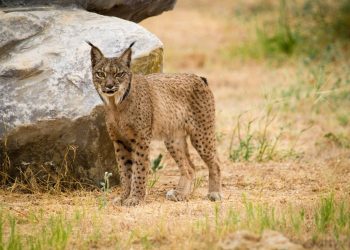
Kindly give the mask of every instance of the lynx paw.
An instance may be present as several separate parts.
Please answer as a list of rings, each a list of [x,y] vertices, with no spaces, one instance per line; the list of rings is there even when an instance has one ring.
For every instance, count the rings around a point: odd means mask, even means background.
[[[122,199],[121,197],[116,197],[112,200],[112,204],[115,206],[120,206],[124,203],[122,202],[126,199]]]
[[[215,201],[213,202],[217,201],[221,201],[222,198],[220,193],[218,192],[210,192],[207,196],[210,201]]]
[[[137,197],[130,197],[128,198],[122,202],[122,205],[127,206],[134,206],[139,205],[142,201],[143,200]]]
[[[182,201],[187,200],[187,196],[184,195],[173,189],[171,190],[169,190],[166,194],[166,199],[173,201]]]

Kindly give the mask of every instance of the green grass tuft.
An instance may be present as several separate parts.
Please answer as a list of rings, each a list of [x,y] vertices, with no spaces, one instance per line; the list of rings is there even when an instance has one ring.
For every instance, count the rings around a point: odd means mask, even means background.
[[[284,133],[284,129],[280,128],[276,131],[273,127],[273,123],[275,122],[277,115],[275,114],[271,105],[269,105],[266,112],[262,117],[250,120],[245,123],[241,121],[243,115],[239,115],[237,119],[237,123],[233,130],[229,150],[229,159],[235,162],[242,161],[250,162],[251,161],[262,162],[273,161],[281,161],[281,160],[299,157],[299,154],[294,151],[295,144],[288,147],[280,145],[280,140]]]
[[[151,163],[151,168],[152,174],[150,178],[149,179],[147,184],[149,189],[152,189],[158,181],[159,179],[158,171],[162,169],[164,167],[161,163],[163,156],[162,154],[159,154],[157,158],[153,159]]]

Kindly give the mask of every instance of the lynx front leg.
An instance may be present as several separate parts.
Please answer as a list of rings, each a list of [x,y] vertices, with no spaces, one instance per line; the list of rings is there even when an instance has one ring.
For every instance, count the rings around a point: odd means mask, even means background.
[[[192,169],[192,164],[187,154],[187,146],[186,137],[174,140],[169,140],[165,141],[166,147],[178,166],[181,174],[180,179],[178,185],[175,190],[171,190],[167,192],[166,197],[168,200],[177,201],[187,200],[192,190],[193,181],[195,176],[194,165]]]
[[[126,199],[127,199],[130,193],[131,188],[132,166],[133,162],[131,156],[131,150],[125,144],[118,140],[117,140],[113,142],[115,151],[116,159],[118,166],[122,189],[122,193],[120,197],[115,199],[114,202],[120,205]]]
[[[140,204],[144,199],[146,195],[146,187],[147,177],[149,170],[149,160],[148,162],[149,154],[149,148],[150,140],[140,139],[142,140],[134,141],[133,139],[132,150],[132,157],[134,161],[132,168],[131,190],[128,198],[123,203],[124,205],[129,206],[134,206]]]

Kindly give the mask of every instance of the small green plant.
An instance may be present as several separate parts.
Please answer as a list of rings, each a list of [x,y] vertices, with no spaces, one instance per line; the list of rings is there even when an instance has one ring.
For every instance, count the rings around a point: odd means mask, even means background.
[[[254,221],[255,217],[254,207],[253,202],[249,201],[246,196],[247,195],[243,194],[243,203],[245,208],[245,212],[246,218],[245,216],[246,222],[248,227],[250,227],[252,221]]]
[[[236,230],[237,226],[240,222],[241,220],[240,216],[238,212],[231,208],[230,208],[227,213],[227,215],[223,222],[224,223],[224,227],[227,231],[229,229],[233,230]]]
[[[202,176],[198,177],[196,177],[194,181],[193,188],[193,193],[200,187],[201,187],[204,182],[204,177]]]
[[[250,202],[244,194],[243,197],[243,202],[245,209],[244,226],[260,233],[265,229],[271,229],[275,230],[277,227],[282,225],[283,220],[280,218],[276,218],[275,209],[275,208],[270,206],[266,204],[254,204],[251,200]]]
[[[302,209],[297,213],[294,212],[292,208],[290,208],[289,213],[290,217],[290,221],[292,225],[293,229],[296,233],[299,233],[301,229],[303,222],[304,224],[305,216],[305,211],[306,210]]]
[[[272,106],[269,106],[266,114],[263,121],[262,133],[259,134],[257,140],[258,140],[257,153],[256,158],[258,162],[261,162],[267,160],[272,160],[276,155],[277,154],[276,149],[277,145],[282,134],[282,128],[279,132],[273,139],[270,139],[268,135],[268,131],[269,127],[273,122],[275,120],[275,116],[272,115]]]
[[[161,163],[163,156],[162,154],[159,154],[158,157],[152,160],[151,167],[152,172],[155,173],[159,171],[159,170],[163,168],[163,165]]]
[[[146,234],[140,237],[140,242],[143,248],[143,249],[147,250],[152,248],[152,242],[150,240],[148,235]]]
[[[282,128],[275,136],[271,136],[270,127],[274,120],[276,116],[272,115],[272,109],[273,108],[269,107],[266,114],[260,119],[256,119],[248,121],[245,126],[246,126],[245,131],[242,131],[241,114],[237,120],[237,124],[233,130],[233,131],[229,148],[229,159],[235,162],[240,161],[250,161],[254,160],[260,162],[285,158],[292,155],[290,149],[283,153],[283,150],[279,149],[279,141],[283,131]],[[234,146],[236,140],[237,142],[237,146]]]
[[[343,114],[339,114],[338,116],[337,114],[337,119],[340,125],[345,127],[345,126],[349,125],[350,115],[348,114],[349,115]]]
[[[336,239],[338,244],[344,247],[342,240],[340,239],[340,235],[346,235],[348,238],[350,234],[350,210],[348,206],[348,203],[343,200],[339,202],[336,201],[333,194],[321,199],[319,206],[315,209],[314,214],[315,229],[313,237],[315,240],[319,238],[323,235],[332,235]]]
[[[331,132],[328,133],[323,136],[330,141],[331,142],[332,142],[337,146],[343,148],[350,148],[350,138],[342,134],[335,134]]]
[[[16,229],[17,221],[15,217],[10,216],[9,218],[10,230],[9,241],[8,239],[7,249],[12,250],[22,249],[21,236],[17,233]]]
[[[49,219],[48,228],[49,228],[49,232],[48,245],[57,249],[65,249],[72,229],[70,223],[66,221],[66,219],[61,215],[57,215],[59,216],[54,216]]]
[[[266,57],[273,55],[284,54],[289,56],[292,55],[298,44],[299,40],[298,35],[292,30],[291,25],[288,19],[288,8],[285,0],[280,0],[280,12],[278,21],[276,27],[274,27],[274,33],[270,35],[265,31],[257,28],[257,37],[258,43],[262,46],[263,53]]]
[[[163,168],[163,165],[161,163],[163,157],[162,154],[159,154],[157,158],[153,159],[151,163],[151,169],[152,173],[151,177],[148,181],[148,188],[151,189],[153,188],[158,181],[159,179],[158,171]]]
[[[59,215],[54,215],[49,218],[47,222],[38,233],[34,235],[30,235],[26,237],[26,242],[30,249],[56,249],[61,250],[66,249],[68,242],[72,232],[72,225],[69,220],[68,220],[61,214],[57,214]]]
[[[319,209],[315,211],[315,223],[318,231],[322,233],[326,232],[327,229],[330,225],[334,218],[335,214],[335,203],[333,195],[330,196],[322,199],[321,202]]]
[[[143,250],[144,249],[152,249],[153,247],[152,240],[150,236],[150,234],[148,230],[144,231],[142,231],[138,229],[135,229],[130,232],[130,233],[128,241],[128,245],[133,244],[141,244]]]
[[[347,211],[347,209],[346,205],[344,201],[340,202],[339,213],[336,219],[337,224],[340,229],[344,229],[349,222],[350,222],[349,211]],[[350,224],[349,225],[350,227]]]
[[[112,173],[106,172],[105,171],[104,177],[104,181],[102,182],[100,182],[102,194],[99,199],[99,207],[100,209],[104,208],[107,204],[107,196],[110,191],[110,184],[109,179],[112,175]]]
[[[246,161],[249,161],[253,154],[254,146],[252,142],[253,136],[251,132],[251,126],[254,121],[249,121],[247,125],[246,132],[245,136],[243,138],[241,134],[241,130],[240,115],[237,120],[237,123],[236,127],[233,132],[229,151],[230,153],[229,158],[233,161],[238,161],[242,159]],[[239,144],[236,148],[232,148],[233,146],[233,139],[235,132],[236,130],[237,132],[237,136]]]

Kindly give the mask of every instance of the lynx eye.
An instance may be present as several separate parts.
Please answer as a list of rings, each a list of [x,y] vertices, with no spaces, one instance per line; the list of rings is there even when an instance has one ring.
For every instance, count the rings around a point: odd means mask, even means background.
[[[96,73],[96,77],[99,78],[105,78],[106,76],[105,72],[99,71],[97,72]]]
[[[119,77],[117,78],[124,77],[126,74],[126,72],[117,72],[119,73],[115,73],[114,76],[115,78]]]

